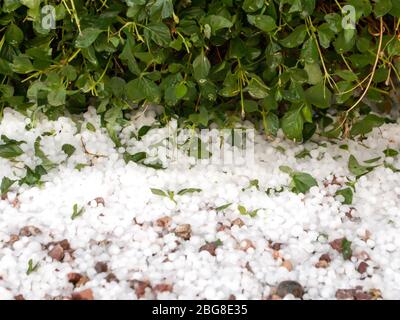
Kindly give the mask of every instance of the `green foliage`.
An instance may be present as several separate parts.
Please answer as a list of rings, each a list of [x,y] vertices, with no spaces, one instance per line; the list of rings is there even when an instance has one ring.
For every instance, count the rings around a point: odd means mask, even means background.
[[[10,189],[16,181],[17,180],[12,180],[7,177],[3,177],[1,183],[0,192],[0,196],[2,196],[6,194]]]
[[[33,260],[31,258],[28,262],[28,267],[26,272],[26,276],[27,274],[28,276],[34,272],[38,271],[38,270],[40,266],[40,264],[38,263],[34,264]]]
[[[177,114],[189,125],[205,127],[212,121],[222,126],[229,126],[240,116],[254,120],[261,119],[266,134],[274,136],[280,126],[288,138],[301,142],[310,138],[317,129],[324,131],[329,108],[345,119],[326,135],[336,137],[344,134],[358,114],[358,109],[352,107],[364,90],[368,90],[367,98],[383,106],[388,101],[389,75],[398,76],[400,48],[396,30],[400,15],[400,5],[395,0],[349,0],[345,1],[301,0],[150,0],[126,0],[100,1],[72,0],[58,1],[54,0],[16,1],[7,0],[0,3],[0,118],[4,107],[11,107],[34,119],[39,111],[54,119],[67,113],[81,113],[93,104],[102,116],[102,125],[115,137],[114,127],[125,124],[125,112],[149,103],[165,105],[163,117],[164,121]],[[356,29],[342,29],[343,16],[339,5],[349,4],[356,8]],[[364,134],[382,122],[367,116],[359,123],[357,119],[351,135]],[[0,144],[0,157],[14,158],[21,154],[20,145],[13,143]],[[382,52],[378,57],[376,72],[372,72],[380,36],[378,31],[381,16],[385,23]],[[50,17],[41,10],[45,4],[55,7],[55,28],[48,28],[43,22]],[[95,131],[95,127],[88,123],[86,129]],[[367,80],[372,77],[373,81],[367,89]],[[68,148],[65,153],[70,156],[72,149]]]
[[[62,151],[66,154],[68,158],[71,157],[76,150],[76,148],[72,145],[68,144],[64,144],[62,147]]]
[[[363,176],[373,170],[374,167],[361,165],[353,155],[350,155],[348,162],[348,167],[349,171],[357,177]]]
[[[398,151],[390,148],[388,148],[383,151],[383,152],[386,157],[396,157],[399,153]]]
[[[345,204],[349,205],[352,204],[353,198],[353,191],[352,189],[348,187],[348,188],[341,189],[336,192],[336,195],[339,195],[343,197],[343,199],[342,203]]]
[[[78,206],[78,204],[74,204],[73,207],[73,212],[71,216],[71,219],[74,220],[81,216],[82,216],[85,211],[85,209],[83,207],[79,209]]]
[[[350,260],[352,256],[352,247],[351,249],[352,242],[348,240],[345,238],[344,237],[341,244],[342,248],[342,255],[345,260]]]
[[[257,214],[260,209],[251,210],[247,210],[244,206],[240,205],[238,205],[238,210],[241,215],[246,215],[253,218],[257,216]]]
[[[1,138],[1,142],[2,140],[3,144],[0,144],[0,157],[7,159],[12,159],[17,157],[23,154],[24,153],[23,151],[20,147],[21,144],[26,143],[22,141],[17,141],[10,139],[2,134]]]
[[[232,205],[232,203],[228,203],[224,205],[222,205],[220,206],[215,209],[217,212],[221,212],[228,208]]]
[[[292,191],[296,193],[301,193],[305,194],[306,193],[314,186],[318,186],[318,184],[314,177],[313,178],[310,174],[303,172],[295,171],[291,168],[287,166],[280,166],[280,170],[285,173],[289,174],[292,180],[291,181],[290,186]]]
[[[367,116],[353,124],[353,125],[350,132],[351,136],[364,135],[372,131],[374,127],[378,127],[380,126],[385,122],[384,119],[373,114],[372,114],[367,115]]]

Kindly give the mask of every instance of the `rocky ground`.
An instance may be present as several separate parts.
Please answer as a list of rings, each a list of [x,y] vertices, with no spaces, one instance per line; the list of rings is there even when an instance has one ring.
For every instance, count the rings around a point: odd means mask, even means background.
[[[328,142],[320,138],[299,146],[280,137],[269,142],[260,135],[255,137],[255,162],[247,165],[227,165],[203,163],[182,154],[178,163],[165,163],[159,156],[165,153],[165,141],[170,131],[157,125],[153,110],[133,120],[118,136],[123,147],[116,148],[92,109],[82,122],[60,117],[57,121],[40,120],[34,126],[20,114],[5,109],[4,119],[0,125],[0,178],[2,182],[2,196],[0,202],[0,299],[336,299],[400,299],[400,175],[399,170],[400,128],[399,124],[387,124],[369,134],[365,140]]]

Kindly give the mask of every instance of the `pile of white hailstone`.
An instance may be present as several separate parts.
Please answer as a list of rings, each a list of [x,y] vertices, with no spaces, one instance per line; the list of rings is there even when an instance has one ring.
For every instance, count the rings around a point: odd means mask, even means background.
[[[400,125],[387,124],[373,131],[364,141],[347,140],[330,143],[318,137],[302,146],[286,140],[281,135],[273,141],[268,141],[260,134],[255,136],[255,159],[252,165],[231,165],[202,163],[182,154],[177,163],[162,163],[165,169],[155,169],[143,164],[162,154],[169,131],[156,123],[154,109],[133,118],[131,123],[121,131],[119,138],[125,147],[115,148],[94,110],[90,108],[81,122],[62,117],[53,122],[43,118],[29,131],[26,127],[29,121],[15,111],[5,110],[0,127],[0,134],[14,140],[27,142],[20,145],[25,153],[13,160],[0,158],[0,179],[20,180],[26,173],[26,165],[33,169],[44,161],[35,154],[34,143],[39,135],[41,150],[55,167],[40,178],[43,183],[39,185],[13,184],[0,201],[0,299],[265,299],[395,299],[400,297],[400,176],[394,168],[400,168],[399,156],[384,156],[384,149],[400,150]],[[351,154],[360,162],[375,158],[376,168],[353,183],[355,189],[352,204],[342,204],[344,198],[334,194],[356,178],[348,170],[348,159]],[[296,194],[289,188],[291,177],[280,169],[282,165],[314,176],[318,184],[304,194]],[[150,160],[124,162],[125,152],[132,155],[147,151]],[[141,139],[133,138],[144,125],[153,126]],[[66,143],[76,150],[69,156],[61,150]]]

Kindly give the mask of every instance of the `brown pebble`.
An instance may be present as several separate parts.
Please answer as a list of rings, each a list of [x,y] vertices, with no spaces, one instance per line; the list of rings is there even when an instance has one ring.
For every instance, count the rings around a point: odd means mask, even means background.
[[[326,254],[321,255],[319,259],[319,261],[327,261],[325,262],[329,263],[331,262],[331,258],[329,254],[328,253],[324,253]]]
[[[76,285],[81,279],[83,277],[82,274],[73,272],[67,274],[68,282],[73,283],[71,284]]]
[[[298,282],[289,280],[290,281],[284,281],[279,284],[277,288],[277,295],[281,297],[283,299],[286,295],[291,294],[297,298],[302,298],[304,291],[303,287]]]
[[[376,300],[377,299],[382,299],[382,294],[381,290],[374,288],[372,290],[371,288],[369,292],[372,298],[372,299]]]
[[[365,292],[359,292],[355,294],[354,299],[357,300],[372,300],[372,298],[370,294]]]
[[[315,265],[316,268],[326,268],[330,265],[329,264],[326,260],[322,260],[318,261]]]
[[[254,272],[251,266],[250,267],[250,263],[247,261],[245,265],[246,271],[247,269],[250,273],[254,274]]]
[[[21,294],[14,296],[14,299],[20,301],[21,301],[25,300],[24,296]]]
[[[17,209],[21,208],[20,207],[21,202],[20,201],[17,195],[14,200],[10,202],[11,206]]]
[[[89,282],[90,279],[86,276],[82,276],[76,284],[75,287],[79,288],[79,287],[83,286],[88,282]]]
[[[236,220],[233,220],[231,224],[233,225],[231,226],[238,226],[240,228],[244,226],[245,224],[242,219],[238,218],[234,219]]]
[[[354,299],[357,300],[372,300],[372,295],[368,292],[366,292],[362,290],[356,290],[355,294],[354,295]]]
[[[271,246],[272,249],[277,251],[281,250],[282,244],[283,243],[279,243],[275,242],[277,243],[273,243]]]
[[[212,243],[208,243],[200,247],[199,252],[204,251],[210,252],[209,253],[210,255],[215,256],[216,256],[216,250],[217,246],[215,242],[210,242]]]
[[[335,250],[339,252],[342,252],[343,251],[343,247],[342,246],[344,238],[338,238],[340,239],[336,239],[329,243],[331,247]]]
[[[284,262],[283,260],[282,267],[286,268],[290,273],[293,269],[293,266],[291,262],[289,260],[285,260]]]
[[[340,300],[350,300],[354,299],[355,291],[357,290],[353,289],[338,289],[335,294],[335,297]]]
[[[93,292],[91,289],[87,289],[79,292],[76,292],[72,293],[72,297],[71,295],[72,300],[94,300]]]
[[[176,236],[181,238],[184,240],[188,240],[190,239],[192,230],[191,229],[191,225],[189,224],[184,224],[177,226],[174,232]]]
[[[71,247],[69,241],[66,239],[63,240],[58,242],[59,245],[66,251],[71,250]]]
[[[29,225],[31,226],[26,226],[22,228],[19,232],[19,236],[23,237],[27,237],[36,236],[42,233],[42,232],[39,228]]]
[[[20,237],[19,236],[15,234],[11,234],[9,240],[5,243],[8,245],[12,245],[16,242],[20,240]]]
[[[64,250],[60,244],[56,244],[49,252],[48,255],[52,258],[57,261],[62,261],[64,257]]]
[[[155,285],[153,289],[154,291],[159,293],[166,292],[172,292],[173,288],[173,286],[169,284],[159,284]]]
[[[104,262],[97,262],[95,266],[95,269],[97,273],[104,273],[108,271],[108,265]]]
[[[231,227],[227,226],[220,222],[218,222],[217,225],[216,230],[217,232],[221,232],[227,230],[231,229],[229,228]]]
[[[139,299],[143,297],[145,295],[146,289],[146,288],[150,288],[150,284],[148,281],[132,280],[130,282],[130,288],[134,290],[136,295]]]
[[[366,272],[369,265],[365,262],[363,261],[358,265],[357,270],[358,272],[362,274]]]
[[[228,300],[236,300],[236,296],[232,294],[228,297]]]
[[[168,228],[170,225],[172,221],[172,218],[168,216],[164,216],[164,217],[157,219],[155,223],[156,225],[157,226],[163,228]]]
[[[93,200],[95,200],[97,205],[101,205],[100,204],[104,207],[105,206],[105,202],[104,198],[100,197],[97,197]]]
[[[117,277],[116,277],[114,273],[110,273],[105,277],[107,278],[105,278],[108,283],[112,282],[116,282],[118,283],[119,281]]]

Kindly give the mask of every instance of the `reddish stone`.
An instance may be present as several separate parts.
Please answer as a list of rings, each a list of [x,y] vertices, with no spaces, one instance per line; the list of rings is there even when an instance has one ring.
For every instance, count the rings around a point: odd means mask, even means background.
[[[48,255],[54,259],[54,260],[58,261],[62,261],[64,257],[64,250],[61,245],[58,244],[54,246],[52,250],[49,251]]]
[[[73,301],[74,300],[94,300],[94,298],[93,293],[91,289],[87,289],[79,292],[74,292],[71,297]]]

